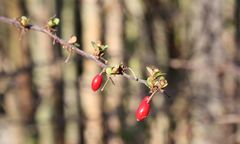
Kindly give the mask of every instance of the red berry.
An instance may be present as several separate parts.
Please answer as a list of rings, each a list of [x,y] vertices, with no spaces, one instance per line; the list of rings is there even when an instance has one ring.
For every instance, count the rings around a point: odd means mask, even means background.
[[[141,121],[147,117],[149,113],[150,109],[150,105],[148,101],[150,97],[148,96],[144,97],[144,98],[138,108],[136,112],[136,117],[137,121]]]
[[[102,80],[103,78],[101,74],[98,74],[93,78],[92,83],[92,90],[95,91],[99,89],[102,83]]]

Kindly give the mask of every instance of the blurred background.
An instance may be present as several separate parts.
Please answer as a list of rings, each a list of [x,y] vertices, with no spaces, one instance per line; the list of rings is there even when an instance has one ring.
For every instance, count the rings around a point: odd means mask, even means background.
[[[66,40],[73,35],[77,35],[80,49],[90,53],[94,50],[91,45],[91,41],[101,41],[109,46],[107,57],[110,65],[115,65],[122,62],[131,67],[139,78],[147,78],[146,66],[155,66],[166,72],[169,84],[166,90],[169,96],[165,96],[159,93],[154,96],[151,105],[151,111],[148,118],[142,122],[136,122],[135,111],[144,96],[149,95],[149,91],[146,86],[119,76],[113,78],[117,85],[108,84],[104,92],[92,92],[91,87],[91,81],[94,76],[101,71],[100,67],[94,62],[75,54],[67,64],[63,63],[68,53],[58,44],[53,45],[52,39],[46,35],[38,32],[29,31],[19,41],[19,31],[12,26],[0,22],[0,144],[7,144],[240,144],[240,29],[240,0],[234,0],[95,0],[0,0],[0,15],[13,18],[25,15],[30,18],[32,24],[45,25],[49,18],[55,15],[61,19],[60,25],[56,33],[60,37]]]

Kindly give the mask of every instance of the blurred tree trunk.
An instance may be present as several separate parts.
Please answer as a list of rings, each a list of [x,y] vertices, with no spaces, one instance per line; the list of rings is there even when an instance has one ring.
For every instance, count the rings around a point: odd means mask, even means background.
[[[235,58],[234,60],[236,65],[239,66],[240,66],[240,2],[239,0],[235,0],[235,15],[234,15],[236,31],[235,34],[236,47],[237,49],[236,48]],[[235,95],[235,100],[234,98],[235,105],[234,103],[235,109],[235,114],[236,112],[238,116],[240,112],[240,107],[239,105],[240,99],[239,95],[240,91],[240,78],[236,76],[235,80],[236,84],[235,91],[234,89]],[[234,133],[236,136],[236,143],[240,143],[240,124],[238,124],[240,123],[236,124],[237,129],[235,133]]]
[[[173,8],[173,13],[170,8],[168,11],[172,13],[171,17],[166,19],[165,24],[166,28],[165,29],[168,50],[169,56],[169,67],[167,77],[169,84],[166,90],[170,97],[165,97],[165,105],[164,107],[167,112],[169,118],[170,128],[169,126],[168,139],[169,143],[184,144],[190,143],[191,136],[189,130],[190,126],[189,121],[189,110],[191,110],[189,97],[191,94],[191,89],[187,85],[189,84],[188,77],[189,73],[187,68],[181,67],[176,68],[172,62],[176,59],[183,60],[189,58],[191,48],[187,38],[187,33],[189,29],[189,18],[191,14],[189,10],[191,6],[191,0],[186,0],[184,1],[171,1]]]
[[[66,105],[64,109],[65,115],[66,124],[65,141],[66,144],[76,144],[80,143],[81,137],[80,138],[81,132],[78,125],[80,125],[82,121],[79,117],[79,110],[80,108],[78,104],[79,103],[78,99],[78,94],[76,82],[77,82],[77,77],[76,68],[79,64],[74,61],[74,57],[71,57],[68,63],[64,65],[63,73],[64,81],[64,104]],[[60,7],[61,15],[61,27],[62,35],[61,37],[66,40],[70,38],[72,35],[76,35],[75,28],[79,23],[78,24],[76,20],[80,18],[75,15],[76,7],[77,9],[78,5],[76,5],[76,0],[63,0],[62,6],[62,10]],[[67,57],[67,53],[66,49],[62,49],[65,58]]]
[[[38,65],[34,69],[33,75],[36,86],[39,94],[41,98],[41,102],[38,108],[37,115],[36,117],[38,126],[39,134],[39,144],[53,144],[55,143],[60,144],[64,143],[64,130],[63,99],[63,94],[62,73],[61,68],[54,60],[54,49],[52,44],[52,40],[47,36],[41,33],[29,33],[30,36],[29,40],[31,43],[32,52],[34,63]],[[54,1],[40,0],[42,1],[35,1],[27,0],[27,7],[29,11],[29,15],[32,21],[37,21],[35,22],[39,24],[45,25],[49,18],[53,16],[54,14],[55,5]]]
[[[141,36],[140,46],[142,46],[140,52],[140,59],[141,63],[140,64],[141,70],[144,76],[142,77],[147,77],[146,72],[146,66],[150,66],[159,67],[162,71],[166,72],[164,65],[166,69],[168,59],[168,47],[167,42],[169,33],[164,31],[168,28],[168,25],[172,24],[166,22],[167,15],[170,20],[171,18],[169,15],[168,11],[166,11],[166,4],[171,2],[165,2],[162,6],[161,3],[162,1],[148,0],[144,1],[141,15],[142,21],[141,28],[140,32]],[[167,113],[164,108],[164,104],[165,98],[159,93],[157,93],[151,102],[151,107],[150,116],[148,120],[146,120],[147,125],[144,127],[149,131],[144,135],[149,135],[149,137],[145,137],[144,140],[147,143],[155,144],[162,143],[168,143],[168,136],[167,134],[169,130],[169,119]],[[141,99],[145,95],[149,95],[149,89],[142,84],[141,93]],[[162,18],[161,13],[163,13],[165,17]],[[169,39],[172,40],[174,39]]]
[[[27,71],[19,72],[15,77],[11,77],[10,88],[6,96],[6,110],[10,120],[14,121],[15,124],[8,126],[11,139],[10,137],[6,143],[13,144],[24,144],[25,142],[30,140],[26,126],[33,122],[34,110],[31,87],[31,70],[25,70]],[[15,68],[12,69],[16,70],[29,66],[31,63],[28,46],[25,37],[20,42],[19,35],[16,29],[10,28],[9,33],[9,38],[7,47],[8,49],[7,51],[10,61],[9,63]],[[16,18],[22,15],[22,8],[19,0],[15,0],[13,1],[5,1],[6,11],[7,16],[12,18]]]
[[[191,142],[195,144],[213,144],[226,143],[225,130],[223,126],[216,124],[216,120],[223,115],[224,110],[223,103],[223,93],[220,86],[220,79],[218,75],[218,65],[225,62],[225,57],[222,44],[221,43],[222,19],[221,16],[222,4],[223,4],[221,0],[214,0],[210,1],[206,0],[195,0],[192,4],[192,13],[191,30],[189,36],[192,43],[192,52],[191,61],[193,65],[193,69],[190,74],[189,78],[192,91],[192,94],[190,98],[191,102],[191,108],[190,112],[191,116],[191,125],[192,137]]]
[[[87,144],[99,144],[103,143],[103,137],[102,116],[102,108],[101,103],[102,97],[97,93],[99,92],[93,92],[91,89],[91,82],[93,77],[98,73],[99,73],[99,67],[95,62],[88,60],[85,59],[83,63],[83,74],[81,78],[80,79],[80,97],[82,109],[86,119],[84,121],[84,142]],[[98,3],[98,0],[83,0],[82,3],[81,7],[82,11],[81,13],[83,30],[83,50],[92,54],[94,49],[93,49],[91,45],[91,41],[96,41],[100,40],[101,32],[100,27],[101,29],[101,19],[99,13],[100,11]]]
[[[108,44],[110,48],[109,47],[108,52],[111,57],[112,58],[108,61],[112,65],[117,65],[123,62],[123,33],[124,29],[123,20],[123,15],[121,1],[117,0],[105,0],[104,3],[105,12],[106,16],[106,31],[105,35],[106,39],[106,44]],[[106,88],[106,98],[104,102],[104,112],[106,113],[107,119],[106,123],[107,127],[107,143],[112,144],[122,144],[123,142],[119,134],[121,130],[121,123],[119,114],[120,110],[120,105],[122,101],[123,89],[123,78],[121,77],[116,77],[112,78],[117,82],[115,86],[110,83],[109,84]]]
[[[235,34],[236,38],[237,49],[236,56],[235,54],[237,64],[240,65],[240,2],[239,0],[235,0],[235,13],[234,17],[235,15],[234,20],[235,18],[236,32]]]
[[[147,35],[145,32],[145,28],[143,28],[144,24],[144,3],[138,0],[134,0],[128,1],[129,0],[124,0],[123,9],[124,19],[124,32],[123,36],[125,41],[124,50],[124,63],[130,67],[135,73],[137,77],[144,78],[143,74],[145,71],[146,61],[144,60],[149,58],[146,54],[146,47]],[[131,80],[125,80],[123,86],[124,90],[123,95],[123,100],[122,105],[124,114],[122,121],[122,133],[121,133],[125,143],[143,143],[147,142],[149,135],[148,130],[146,127],[146,122],[148,121],[142,122],[137,122],[136,117],[136,111],[142,98],[146,95],[146,86]],[[151,61],[152,59],[151,55],[150,57]]]

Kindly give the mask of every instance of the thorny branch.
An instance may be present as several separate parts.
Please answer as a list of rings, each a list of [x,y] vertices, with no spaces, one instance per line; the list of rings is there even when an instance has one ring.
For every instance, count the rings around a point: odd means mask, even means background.
[[[53,40],[66,48],[70,48],[71,49],[79,55],[80,55],[88,59],[90,59],[96,62],[100,67],[105,68],[108,66],[93,55],[85,52],[77,47],[70,44],[66,41],[62,39],[45,28],[41,26],[36,25],[32,25],[29,27],[29,31],[30,30],[36,31],[44,33],[52,38]],[[169,66],[174,69],[186,69],[190,70],[194,69],[194,65],[189,61],[187,60],[177,59],[173,59],[169,61]],[[240,69],[239,67],[232,64],[227,64],[229,63],[225,64],[222,64],[222,65],[218,67],[219,72],[227,71],[227,72],[231,71],[230,72],[238,76],[240,76]],[[21,28],[21,24],[15,19],[7,18],[3,16],[0,16],[0,22],[2,22],[13,25],[14,26],[17,28]],[[124,73],[122,75],[128,79],[136,81],[143,84],[147,85],[145,80],[138,78],[136,78],[128,74]],[[6,73],[4,73],[3,76],[6,76]],[[1,76],[1,72],[0,74]]]
[[[75,46],[72,45],[67,42],[56,35],[52,33],[48,30],[41,26],[35,25],[29,25],[31,26],[27,29],[31,30],[44,33],[45,34],[49,36],[56,42],[63,46],[63,47],[71,49],[73,51],[79,55],[91,60],[95,61],[100,67],[105,68],[108,66],[102,62],[95,57],[94,55],[87,53],[80,49]],[[20,28],[22,27],[18,20],[16,19],[7,18],[3,16],[0,16],[0,21],[5,23],[10,24],[16,27],[16,28]],[[142,79],[138,78],[135,78],[128,74],[124,73],[123,76],[127,78],[127,79],[134,80],[138,82],[146,85],[146,81]]]

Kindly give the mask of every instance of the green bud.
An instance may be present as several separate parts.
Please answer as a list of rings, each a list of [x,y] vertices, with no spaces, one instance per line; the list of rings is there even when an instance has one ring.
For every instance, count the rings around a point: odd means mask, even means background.
[[[161,73],[159,72],[157,72],[153,74],[153,78],[156,79],[160,76],[161,76]]]
[[[55,25],[59,25],[60,21],[60,19],[58,18],[53,18],[53,20],[52,20]]]
[[[159,71],[157,73],[156,71],[153,75],[154,79],[158,79],[159,77],[163,77],[165,74],[166,76],[166,74]]]
[[[160,80],[165,80],[165,77],[164,76],[160,76],[159,79]]]
[[[167,80],[163,79],[165,80],[160,80],[159,83],[161,88],[165,88],[168,84]]]
[[[54,27],[52,26],[54,25],[52,20],[49,20],[48,22],[48,26],[50,27]]]
[[[148,77],[146,82],[147,82],[148,87],[152,87],[153,86],[153,82],[151,77]]]
[[[21,16],[20,20],[18,21],[22,24],[21,25],[25,27],[29,25],[30,19],[25,16]]]
[[[108,45],[104,45],[102,48],[103,52],[104,51],[108,48]]]
[[[112,68],[108,67],[106,69],[106,73],[109,75],[113,74],[112,73]]]
[[[59,18],[52,18],[52,19],[48,21],[48,26],[51,27],[56,27],[58,24],[59,26],[60,20]]]

